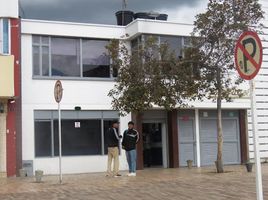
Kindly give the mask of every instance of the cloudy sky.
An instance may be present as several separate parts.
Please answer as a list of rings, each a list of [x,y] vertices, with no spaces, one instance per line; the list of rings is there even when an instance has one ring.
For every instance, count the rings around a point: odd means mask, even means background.
[[[122,0],[20,0],[20,15],[24,18],[65,21],[84,22],[90,23],[111,24],[116,24],[115,12],[122,9]],[[127,0],[127,10],[130,10],[136,12],[152,11],[156,12],[165,13],[169,15],[168,20],[177,22],[188,23],[192,23],[196,14],[204,11],[208,0]]]

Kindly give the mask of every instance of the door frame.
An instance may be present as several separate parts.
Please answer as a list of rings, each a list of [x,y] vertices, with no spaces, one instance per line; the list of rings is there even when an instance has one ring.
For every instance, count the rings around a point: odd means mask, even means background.
[[[162,141],[162,160],[163,164],[162,167],[164,168],[168,168],[168,153],[167,148],[168,150],[167,141],[168,141],[167,136],[168,136],[167,133],[168,129],[167,131],[167,124],[166,120],[162,120],[156,119],[154,120],[152,119],[148,120],[144,120],[143,119],[142,124],[147,123],[161,123]]]

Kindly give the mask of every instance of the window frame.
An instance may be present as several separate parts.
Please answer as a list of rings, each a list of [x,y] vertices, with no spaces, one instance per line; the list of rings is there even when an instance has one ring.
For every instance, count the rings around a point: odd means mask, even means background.
[[[32,78],[37,80],[41,79],[48,80],[55,80],[61,78],[59,79],[66,80],[82,80],[89,81],[87,80],[100,81],[113,81],[117,78],[113,76],[112,61],[110,57],[110,60],[109,70],[110,76],[108,77],[84,77],[83,74],[83,40],[88,40],[105,41],[109,42],[111,40],[109,39],[86,38],[66,37],[53,36],[45,35],[32,35]],[[73,76],[52,76],[52,63],[51,56],[52,58],[51,51],[51,40],[53,37],[60,38],[66,38],[75,39],[79,40],[79,47],[80,53],[79,51],[80,70],[80,75],[79,77]],[[42,75],[42,47],[45,47],[43,46],[48,47],[49,55],[49,74],[48,76]],[[39,47],[39,74],[37,75],[34,74],[34,64],[33,59],[34,61],[33,52],[33,47]],[[49,38],[49,42],[47,45],[42,43],[42,37],[47,37]],[[39,37],[39,43],[34,43],[33,38],[35,37]]]
[[[1,20],[0,18],[0,54],[5,55],[10,55],[11,53],[11,24],[10,19],[6,18],[2,18]],[[8,48],[6,53],[5,50],[5,42],[4,25],[4,21],[7,20],[8,24],[7,23],[8,27],[7,26],[8,30],[7,37],[8,43]]]
[[[33,123],[34,123],[34,152],[34,158],[36,159],[51,158],[55,158],[59,156],[55,154],[55,142],[54,138],[56,133],[54,132],[55,125],[54,121],[57,121],[58,119],[55,111],[52,110],[48,111],[35,110],[34,113]],[[36,139],[35,124],[37,122],[50,122],[51,127],[51,155],[49,156],[36,156],[36,151],[35,146],[36,148],[35,139]],[[78,116],[80,115],[76,113],[78,111],[72,111],[73,113],[71,117],[72,118],[65,118],[64,116],[64,112],[66,111],[63,111],[62,120],[75,120],[79,121],[80,120],[100,120],[100,139],[101,137],[100,144],[101,142],[100,154],[90,155],[61,155],[64,157],[68,157],[99,156],[108,156],[105,152],[105,138],[104,121],[108,121],[119,120],[119,113],[117,118],[113,113],[113,117],[111,116],[106,116],[105,113],[111,111],[97,111],[100,112],[100,116],[92,117],[93,116],[87,117],[83,116],[76,119],[73,119],[73,115]],[[40,112],[41,112],[43,116],[41,117],[40,118],[38,114],[35,113]],[[84,111],[87,112],[93,112],[91,111]],[[65,114],[68,115],[70,114]]]

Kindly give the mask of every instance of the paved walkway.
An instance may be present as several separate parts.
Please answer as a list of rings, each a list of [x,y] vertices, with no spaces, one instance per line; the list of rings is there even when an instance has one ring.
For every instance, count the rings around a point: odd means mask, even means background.
[[[63,178],[63,185],[58,185],[58,176],[45,176],[42,183],[35,183],[33,178],[0,178],[0,200],[91,200],[130,200],[134,199],[141,200],[161,200],[174,199],[186,200],[190,199],[199,200],[209,200],[213,199],[218,200],[248,200],[255,199],[255,173],[247,173],[244,166],[230,166],[225,167],[226,173],[222,174],[216,174],[214,168],[206,168],[198,169],[194,168],[190,170],[186,168],[174,169],[148,169],[138,172],[138,177],[129,177],[125,176],[118,178],[106,178],[103,173],[74,175],[65,175]],[[264,199],[268,200],[268,164],[262,165],[263,173]]]

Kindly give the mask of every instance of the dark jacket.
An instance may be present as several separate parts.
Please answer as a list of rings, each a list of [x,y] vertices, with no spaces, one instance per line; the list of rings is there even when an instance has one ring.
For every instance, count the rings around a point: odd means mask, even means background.
[[[110,147],[118,147],[119,145],[119,141],[121,137],[118,133],[116,129],[114,128],[109,128],[106,133],[107,142],[107,146]]]
[[[129,129],[125,131],[124,130],[124,134],[122,144],[123,148],[127,151],[130,151],[136,149],[136,144],[138,143],[139,139],[139,133],[134,129]]]

